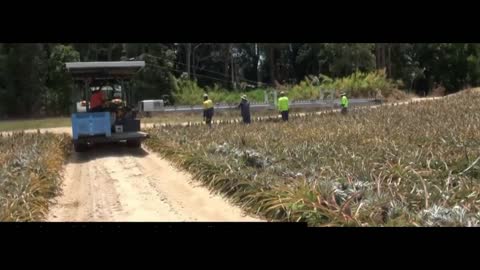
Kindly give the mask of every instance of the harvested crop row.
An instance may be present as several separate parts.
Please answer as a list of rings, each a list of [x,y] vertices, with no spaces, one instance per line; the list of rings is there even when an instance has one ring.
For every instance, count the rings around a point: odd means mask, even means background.
[[[342,225],[361,226],[474,226],[480,223],[480,113],[476,106],[480,101],[480,93],[469,92],[461,95],[431,102],[390,107],[381,107],[375,110],[358,111],[349,115],[329,114],[322,116],[308,116],[286,123],[273,122],[257,123],[247,126],[238,124],[216,126],[211,130],[204,126],[156,128],[150,131],[152,136],[147,145],[191,172],[213,190],[229,195],[234,201],[249,210],[272,220],[305,221],[311,225],[324,226]]]
[[[39,221],[44,219],[48,210],[50,201],[58,192],[61,178],[60,174],[65,158],[69,154],[71,147],[71,139],[68,135],[38,134],[14,133],[13,135],[0,137],[0,221]]]

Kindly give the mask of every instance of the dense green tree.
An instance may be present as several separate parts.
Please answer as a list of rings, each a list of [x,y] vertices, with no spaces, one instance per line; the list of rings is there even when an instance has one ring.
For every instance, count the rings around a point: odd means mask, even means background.
[[[172,96],[177,87],[175,78],[188,77],[202,87],[220,87],[228,91],[243,91],[248,87],[275,87],[287,83],[298,83],[307,76],[323,74],[333,78],[347,76],[357,71],[371,71],[377,69],[385,69],[388,77],[396,81],[399,87],[408,91],[413,89],[419,94],[427,94],[434,88],[444,86],[448,92],[456,91],[469,86],[477,86],[480,82],[480,45],[471,43],[215,43],[36,43],[9,43],[0,45],[0,116],[32,116],[46,113],[54,115],[70,113],[74,101],[79,98],[72,95],[73,84],[65,70],[65,61],[114,61],[136,59],[146,60],[147,66],[136,77],[132,83],[134,91],[133,102],[143,99],[163,98],[167,95]]]
[[[141,44],[138,49],[141,54],[136,57],[136,59],[146,61],[146,67],[139,72],[132,85],[134,90],[134,94],[132,102],[136,103],[138,101],[144,99],[153,99],[160,98],[165,95],[171,95],[172,87],[171,76],[172,72],[175,72],[174,67],[175,54],[170,44]]]
[[[48,61],[48,75],[46,83],[47,89],[45,104],[47,113],[54,114],[68,114],[74,104],[72,98],[74,96],[74,86],[71,78],[66,71],[65,63],[79,61],[80,59],[80,54],[71,46],[57,45],[52,48]]]
[[[44,45],[39,43],[29,43],[27,44],[4,44],[6,55],[4,71],[6,78],[5,89],[2,101],[4,108],[6,114],[13,115],[26,116],[41,113],[43,97],[46,92],[45,82],[47,77],[47,58],[45,54]]]

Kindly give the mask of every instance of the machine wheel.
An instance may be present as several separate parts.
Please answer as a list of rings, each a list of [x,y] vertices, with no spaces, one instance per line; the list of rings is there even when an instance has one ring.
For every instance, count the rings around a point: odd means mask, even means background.
[[[141,147],[141,141],[139,140],[127,140],[127,145],[128,147],[139,148]]]
[[[86,151],[88,147],[87,148],[87,144],[83,143],[74,143],[74,148],[75,152],[84,152]]]

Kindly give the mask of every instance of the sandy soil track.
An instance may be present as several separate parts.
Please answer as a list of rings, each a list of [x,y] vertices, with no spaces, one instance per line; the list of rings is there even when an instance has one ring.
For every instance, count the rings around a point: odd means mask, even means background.
[[[63,187],[63,195],[58,198],[58,203],[51,209],[48,221],[256,221],[257,219],[244,215],[240,209],[233,206],[220,196],[211,194],[207,189],[196,184],[189,175],[178,171],[166,161],[160,158],[155,154],[143,149],[132,149],[121,144],[98,146],[85,153],[74,153],[69,164],[66,165]]]
[[[207,189],[192,179],[190,175],[177,170],[170,163],[144,148],[136,149],[127,147],[123,144],[108,144],[95,146],[83,153],[73,153],[64,170],[64,181],[62,185],[63,194],[57,198],[57,203],[52,208],[49,213],[48,221],[261,221],[258,219],[245,215],[239,208],[232,205],[223,197],[213,194]],[[71,127],[40,129],[40,132],[64,133],[71,134]],[[37,130],[25,130],[25,132],[37,132]],[[4,136],[11,132],[3,132]]]

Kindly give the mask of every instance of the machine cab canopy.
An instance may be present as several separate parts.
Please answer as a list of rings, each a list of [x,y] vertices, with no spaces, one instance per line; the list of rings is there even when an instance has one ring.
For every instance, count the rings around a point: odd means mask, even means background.
[[[101,81],[122,80],[127,81],[131,79],[135,74],[145,66],[145,61],[117,61],[115,62],[74,62],[66,63],[66,67],[69,72],[72,76],[74,80],[79,81]]]
[[[134,104],[133,100],[134,96],[133,90],[128,88],[128,83],[136,73],[146,66],[144,61],[114,61],[112,62],[74,62],[66,63],[66,68],[76,82],[84,83],[85,87],[83,89],[84,91],[82,100],[88,100],[91,94],[91,89],[98,89],[99,87],[108,94],[109,99],[113,98],[115,93],[121,93],[123,100],[127,101],[128,104],[132,105]]]

